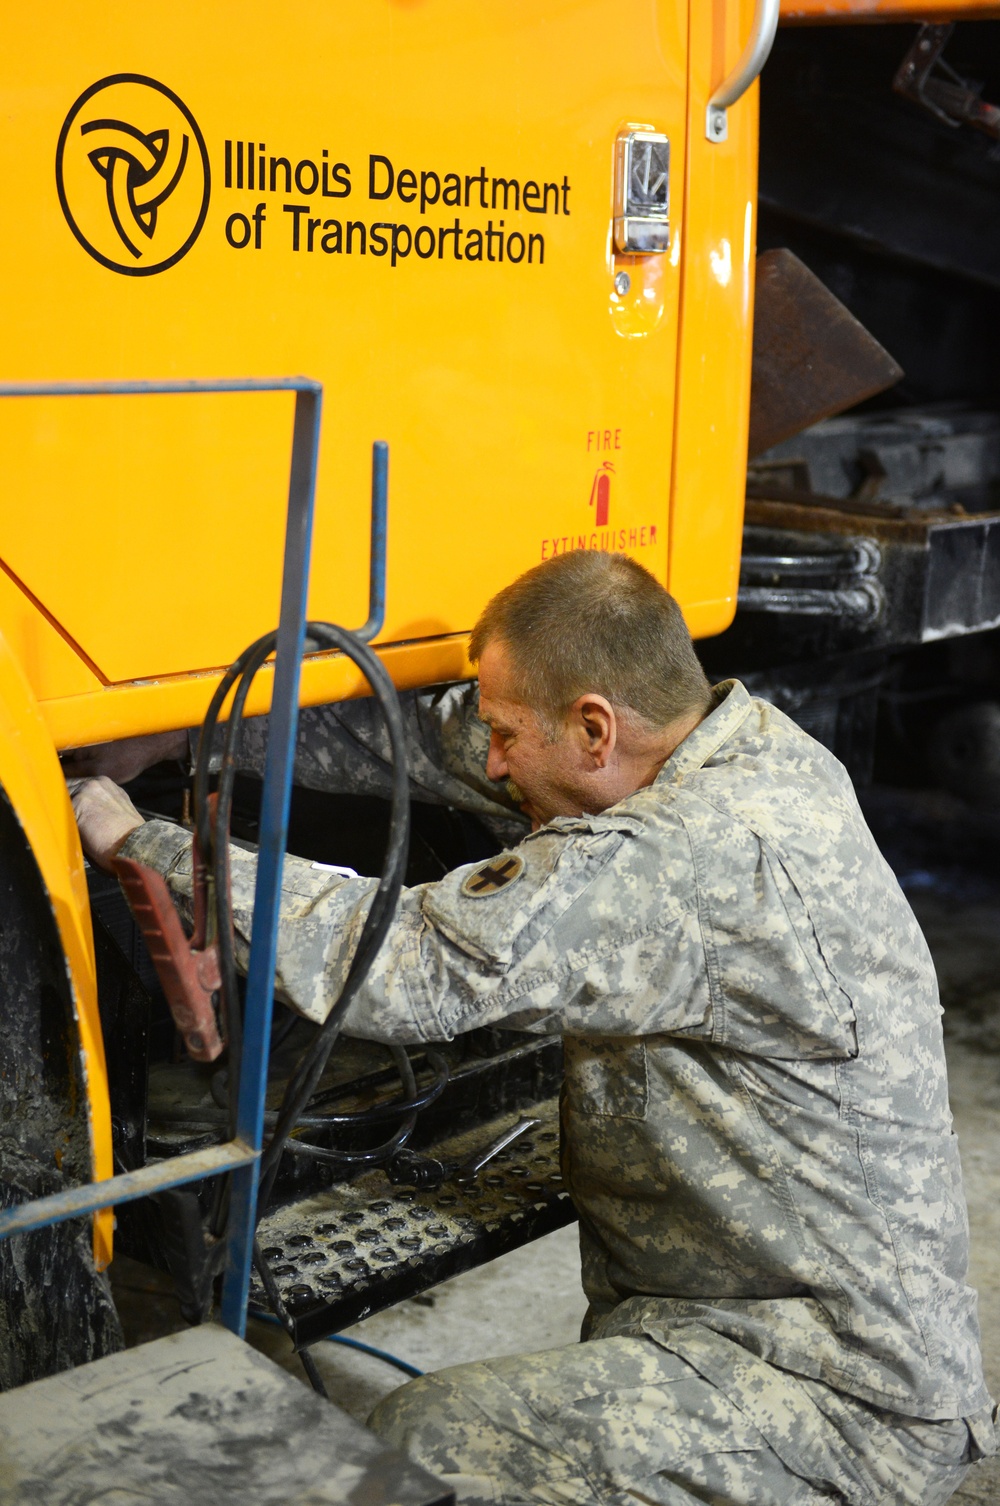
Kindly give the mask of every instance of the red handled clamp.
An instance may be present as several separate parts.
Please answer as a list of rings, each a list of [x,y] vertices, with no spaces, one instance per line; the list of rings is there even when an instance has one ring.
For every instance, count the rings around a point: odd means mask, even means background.
[[[213,996],[222,986],[217,941],[206,944],[207,918],[207,873],[196,843],[193,839],[194,932],[188,940],[164,878],[154,869],[126,857],[113,858],[113,865],[137,923],[144,937],[177,1028],[183,1037],[188,1054],[196,1061],[211,1062],[221,1054],[224,1044],[219,1031]]]

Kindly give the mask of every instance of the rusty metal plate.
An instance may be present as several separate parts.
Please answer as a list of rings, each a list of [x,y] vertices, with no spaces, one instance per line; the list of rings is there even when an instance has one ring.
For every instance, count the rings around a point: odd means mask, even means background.
[[[757,455],[824,418],[831,417],[894,385],[904,375],[900,365],[791,250],[777,249],[762,253],[757,262],[749,444],[749,457]]]

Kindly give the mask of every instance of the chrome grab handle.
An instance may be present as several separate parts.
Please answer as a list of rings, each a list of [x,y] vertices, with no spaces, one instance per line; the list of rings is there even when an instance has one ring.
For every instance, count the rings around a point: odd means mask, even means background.
[[[706,137],[710,142],[718,143],[726,140],[728,135],[727,109],[737,102],[760,74],[772,49],[779,19],[780,0],[758,0],[752,29],[743,51],[732,72],[713,94],[707,106],[706,121]]]

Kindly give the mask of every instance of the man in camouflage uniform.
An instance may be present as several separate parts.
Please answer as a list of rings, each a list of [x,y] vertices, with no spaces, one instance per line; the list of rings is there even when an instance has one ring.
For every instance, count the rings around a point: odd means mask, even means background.
[[[786,717],[733,682],[708,690],[671,598],[625,558],[575,554],[531,571],[490,604],[473,638],[488,733],[476,719],[474,686],[410,702],[411,740],[448,800],[457,782],[477,809],[508,778],[534,829],[502,856],[405,892],[388,939],[346,1021],[351,1032],[383,1041],[437,1041],[488,1023],[565,1037],[564,1174],[580,1216],[587,1342],[561,1350],[458,1367],[406,1385],[379,1406],[371,1424],[456,1489],[461,1503],[625,1503],[943,1503],[994,1441],[967,1265],[968,1232],[947,1089],[934,967],[911,910],[866,827],[843,767]],[[375,883],[343,879],[287,859],[278,965],[280,994],[311,1019],[321,1020],[343,981]],[[116,846],[162,871],[182,906],[191,894],[188,836],[165,822],[139,823],[103,784],[89,783],[76,796],[85,846],[103,862]],[[371,709],[314,716],[363,746],[371,778],[384,751]],[[254,857],[233,850],[233,910],[245,960],[253,898]],[[336,735],[301,761],[328,759],[328,783],[343,787]]]

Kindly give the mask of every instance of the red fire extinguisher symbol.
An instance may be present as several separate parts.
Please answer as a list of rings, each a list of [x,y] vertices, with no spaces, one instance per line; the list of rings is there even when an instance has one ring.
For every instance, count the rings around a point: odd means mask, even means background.
[[[611,462],[605,461],[595,475],[588,504],[596,507],[595,526],[600,527],[607,525],[609,513],[610,487],[610,475],[614,473],[614,468]]]

